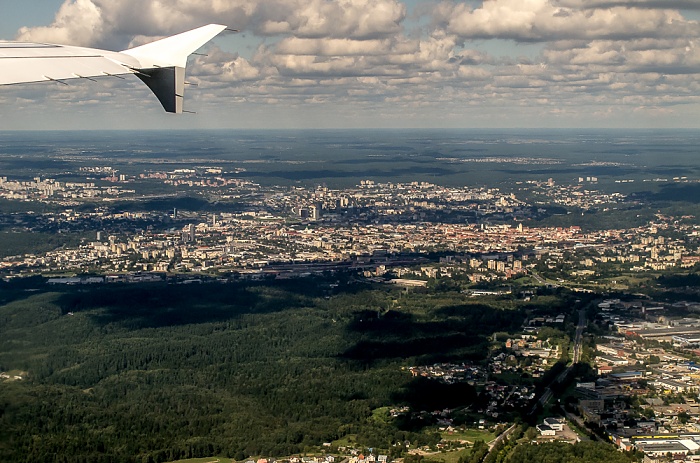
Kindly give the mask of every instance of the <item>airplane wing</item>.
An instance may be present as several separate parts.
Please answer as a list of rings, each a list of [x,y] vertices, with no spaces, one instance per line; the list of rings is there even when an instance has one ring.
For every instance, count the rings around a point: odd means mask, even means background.
[[[6,85],[37,82],[63,82],[70,79],[92,79],[99,77],[133,74],[140,78],[154,93],[168,113],[183,113],[183,107],[185,70],[188,56],[224,30],[227,26],[211,24],[145,45],[120,52],[69,46],[38,43],[0,42],[0,85]]]

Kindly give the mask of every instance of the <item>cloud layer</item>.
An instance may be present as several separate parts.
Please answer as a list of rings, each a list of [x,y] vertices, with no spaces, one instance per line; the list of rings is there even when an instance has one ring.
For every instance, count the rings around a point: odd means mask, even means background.
[[[697,33],[697,24],[685,20],[678,10],[650,8],[648,2],[639,1],[615,2],[610,5],[596,8],[579,0],[554,2],[550,0],[491,0],[476,8],[464,3],[442,3],[436,12],[436,19],[447,31],[466,39],[490,39],[505,38],[520,41],[540,41],[545,42],[564,39],[621,39],[626,40],[649,37],[685,37],[694,32]],[[643,4],[649,8],[636,8],[629,5]],[[574,5],[578,3],[582,4],[577,7],[563,5]]]
[[[231,39],[194,60],[190,79],[201,87],[194,94],[195,104],[221,115],[232,103],[261,115],[267,110],[292,111],[313,110],[337,115],[338,125],[352,118],[370,117],[390,125],[399,118],[409,125],[469,124],[476,112],[484,124],[502,122],[504,113],[512,118],[511,125],[531,124],[539,119],[543,126],[559,120],[563,126],[621,123],[626,114],[642,114],[647,124],[675,115],[682,120],[700,107],[700,25],[688,11],[698,7],[694,0],[486,0],[482,2],[440,1],[415,7],[398,0],[178,0],[66,0],[49,26],[20,29],[17,39],[119,49],[207,23],[223,23],[242,30],[240,40],[253,48],[242,55],[230,49]]]

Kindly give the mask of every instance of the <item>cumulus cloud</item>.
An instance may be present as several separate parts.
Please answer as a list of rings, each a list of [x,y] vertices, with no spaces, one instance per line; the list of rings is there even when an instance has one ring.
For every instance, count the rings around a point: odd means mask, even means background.
[[[23,27],[18,31],[17,39],[23,41],[45,42],[50,43],[66,43],[86,46],[92,43],[98,43],[104,31],[104,24],[101,9],[89,0],[76,0],[72,2],[67,2],[62,5],[56,15],[53,24],[49,26],[31,28]]]
[[[481,6],[474,8],[466,3],[443,2],[438,6],[435,16],[436,21],[448,32],[467,39],[486,39],[495,38],[537,42],[566,39],[588,39],[654,37],[681,37],[698,35],[698,23],[686,20],[679,11],[668,9],[642,9],[623,6],[612,6],[604,8],[585,9],[568,6],[562,6],[562,2],[557,2],[550,0],[485,0]],[[565,5],[570,5],[571,0],[564,0]]]
[[[188,91],[188,103],[196,106],[245,105],[264,108],[350,108],[389,118],[424,113],[429,107],[437,121],[473,110],[494,116],[519,107],[531,112],[525,117],[568,117],[587,108],[588,114],[618,114],[617,106],[656,109],[697,103],[700,98],[700,24],[685,17],[682,9],[697,3],[684,0],[506,0],[424,2],[411,10],[400,0],[199,0],[66,0],[50,26],[20,29],[19,39],[121,49],[212,22],[223,23],[243,30],[249,51],[240,53],[211,45],[206,55],[193,58],[187,79],[200,87]],[[96,95],[94,88],[77,87],[65,100],[88,100]]]
[[[543,54],[547,62],[558,65],[567,66],[603,66],[608,67],[609,71],[624,72],[648,72],[652,70],[668,74],[675,74],[679,73],[692,74],[700,73],[700,49],[692,39],[663,40],[645,39],[636,41],[594,41],[586,43],[565,42],[557,44],[545,50]]]
[[[696,0],[557,0],[556,4],[567,7],[585,9],[602,8],[619,7],[617,6],[640,8],[669,9],[700,10],[700,3]]]
[[[345,39],[304,39],[296,37],[291,37],[283,40],[276,46],[276,52],[283,54],[305,55],[328,56],[337,56],[380,55],[386,54],[390,46],[388,40],[369,40],[361,41],[344,38]]]
[[[339,102],[368,101],[382,94],[385,101],[431,101],[441,105],[446,91],[453,92],[446,104],[458,96],[469,99],[471,104],[512,101],[540,105],[572,104],[576,101],[597,104],[625,101],[635,92],[651,95],[655,91],[678,92],[692,81],[695,74],[696,48],[692,38],[680,38],[669,30],[661,39],[657,28],[639,23],[636,18],[619,21],[613,8],[604,22],[592,13],[587,20],[601,25],[584,33],[567,32],[586,13],[580,11],[568,16],[560,13],[563,23],[548,26],[552,30],[567,31],[546,42],[540,55],[532,58],[509,56],[496,57],[482,50],[460,47],[467,38],[448,28],[438,26],[431,35],[415,38],[401,35],[361,41],[349,38],[313,38],[289,36],[272,45],[262,47],[245,65],[259,70],[258,78],[251,85],[262,85],[266,91],[292,98],[305,86],[304,99],[313,92],[327,96],[330,91]],[[518,1],[499,0],[484,3],[481,8],[520,9],[523,5],[536,13],[528,18],[536,23],[543,10],[552,12],[550,3],[536,0]],[[685,77],[667,86],[649,87],[634,85],[639,76],[664,71],[669,74],[686,73]],[[514,15],[512,21],[499,23],[507,32],[494,32],[494,38],[509,38],[521,24],[529,24],[524,16]],[[644,10],[635,12],[656,22],[657,18],[681,18],[680,12],[665,12],[660,16]],[[444,13],[445,3],[437,7],[436,18]],[[631,27],[635,30],[622,38],[615,37]],[[452,4],[451,8],[469,8],[464,4]],[[304,84],[292,86],[287,83],[293,79]],[[252,87],[250,95],[257,95]]]
[[[270,0],[263,2],[251,0],[176,0],[165,2],[158,0],[66,0],[57,14],[53,23],[47,27],[24,28],[19,31],[18,40],[39,41],[117,48],[126,46],[134,35],[160,36],[172,34],[207,23],[221,23],[263,36],[291,35],[308,38],[328,38],[375,39],[397,34],[406,15],[406,6],[397,0]]]

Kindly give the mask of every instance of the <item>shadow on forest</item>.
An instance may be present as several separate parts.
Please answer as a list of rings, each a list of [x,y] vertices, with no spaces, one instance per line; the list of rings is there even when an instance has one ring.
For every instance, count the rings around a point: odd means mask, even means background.
[[[365,291],[368,287],[343,280],[332,289],[328,282],[338,282],[336,277],[329,279],[319,276],[290,280],[266,280],[258,282],[243,281],[222,284],[217,282],[183,285],[169,283],[117,284],[59,287],[47,285],[44,277],[31,277],[4,282],[0,279],[0,306],[28,299],[37,294],[48,292],[58,293],[56,303],[61,309],[62,314],[84,312],[90,312],[91,319],[100,326],[115,323],[133,329],[196,324],[229,320],[246,314],[269,313],[314,305],[314,298],[321,298],[333,294],[355,294]]]
[[[8,304],[13,302],[22,301],[35,295],[44,284],[44,277],[33,276],[33,277],[20,278],[14,279],[10,282],[0,280],[0,306]]]
[[[393,178],[418,174],[440,176],[455,174],[451,170],[440,168],[426,168],[422,165],[408,168],[397,168],[386,170],[345,171],[327,170],[301,170],[258,172],[250,171],[237,174],[241,177],[262,178],[280,178],[288,180],[306,180],[336,178],[356,177],[361,178],[374,178],[378,177],[387,178]]]
[[[630,167],[620,167],[614,166],[610,167],[604,166],[595,166],[595,168],[588,166],[568,166],[566,167],[536,168],[518,169],[498,169],[498,171],[514,175],[522,175],[524,169],[529,175],[561,175],[565,174],[578,175],[594,175],[602,177],[605,176],[618,176],[633,175],[637,173],[638,169]]]
[[[481,304],[442,307],[433,312],[434,320],[418,321],[412,315],[391,310],[383,314],[370,310],[356,312],[347,329],[349,335],[360,338],[354,345],[342,354],[343,358],[369,364],[382,359],[415,357],[415,363],[422,364],[456,361],[476,361],[483,360],[489,347],[489,336],[498,331],[511,331],[518,328],[523,320],[522,313],[510,310],[501,310]]]
[[[426,365],[444,363],[480,362],[486,358],[490,345],[490,337],[497,331],[513,331],[522,324],[525,314],[521,311],[500,309],[484,304],[463,304],[431,309],[425,314],[418,315],[392,310],[382,313],[371,310],[357,311],[347,326],[347,336],[358,340],[339,357],[366,368],[384,360],[408,359],[413,365]],[[414,411],[429,411],[471,406],[479,399],[475,387],[464,382],[448,383],[422,377],[416,377],[392,395],[392,402],[409,406]],[[403,431],[419,432],[423,428],[434,424],[434,417],[424,414],[409,413],[396,418],[396,426]]]
[[[412,410],[427,411],[442,410],[448,408],[468,407],[477,401],[478,395],[476,388],[464,382],[449,384],[431,379],[420,377],[411,381],[406,387],[392,395],[392,402],[409,406]],[[407,413],[398,417],[396,421],[397,426],[400,430],[417,432],[431,423]]]
[[[631,197],[644,201],[653,201],[688,202],[690,203],[699,204],[700,202],[700,185],[685,185],[681,186],[677,185],[663,185],[658,193],[644,192],[634,193]]]
[[[153,328],[224,321],[252,313],[270,313],[303,306],[305,301],[303,297],[275,287],[271,289],[252,285],[232,284],[206,284],[176,285],[161,283],[137,285],[118,285],[85,290],[74,290],[61,295],[58,302],[63,313],[87,311],[91,311],[90,317],[97,324],[102,326],[115,323],[132,329]]]
[[[169,212],[175,209],[189,211],[208,212],[240,212],[245,209],[244,205],[237,203],[211,202],[198,198],[186,196],[188,197],[157,199],[153,199],[145,201],[125,201],[116,203],[113,209],[120,211],[152,211]]]
[[[700,274],[696,273],[691,273],[687,274],[663,275],[657,278],[656,281],[658,287],[651,294],[655,299],[659,299],[671,301],[689,301],[696,302],[700,301]],[[687,315],[687,308],[672,309],[671,312],[678,312],[679,317]]]
[[[73,164],[61,160],[53,159],[28,159],[24,156],[20,158],[3,158],[0,162],[3,172],[14,171],[19,171],[28,172],[54,170],[58,171],[63,170],[70,170]],[[25,178],[29,180],[29,175]]]

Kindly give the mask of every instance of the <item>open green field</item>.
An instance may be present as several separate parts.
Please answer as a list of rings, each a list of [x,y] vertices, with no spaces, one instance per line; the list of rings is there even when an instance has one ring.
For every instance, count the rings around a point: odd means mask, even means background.
[[[495,439],[496,435],[493,433],[486,430],[472,429],[468,429],[463,431],[458,431],[450,433],[446,432],[442,432],[441,436],[444,440],[451,441],[459,441],[464,440],[468,441],[472,443],[478,440],[481,440],[487,443]]]

